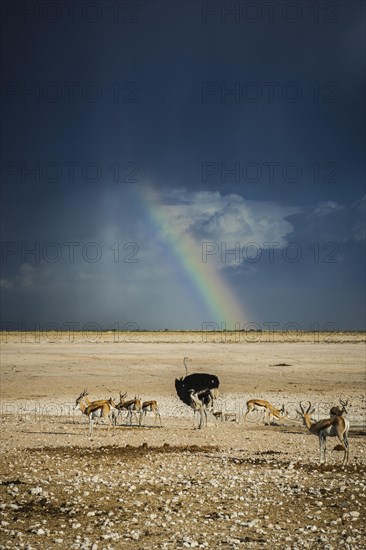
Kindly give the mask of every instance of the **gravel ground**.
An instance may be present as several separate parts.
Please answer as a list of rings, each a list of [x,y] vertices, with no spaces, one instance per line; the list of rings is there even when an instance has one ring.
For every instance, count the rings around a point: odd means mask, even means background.
[[[354,433],[350,437],[351,461],[347,469],[340,466],[343,453],[332,451],[336,441],[328,438],[328,465],[318,466],[318,439],[306,432],[299,422],[289,421],[284,425],[263,426],[257,418],[250,422],[210,422],[204,430],[193,429],[192,418],[163,418],[163,428],[153,427],[153,418],[147,420],[148,426],[142,428],[118,426],[114,436],[108,438],[105,425],[96,425],[94,440],[89,442],[86,418],[50,417],[45,419],[19,418],[10,415],[3,417],[2,428],[3,441],[1,467],[1,548],[79,548],[84,549],[211,548],[365,548],[365,481],[366,459],[362,434]]]
[[[283,335],[257,334],[251,335],[207,334],[185,333],[104,334],[96,339],[91,335],[60,335],[19,333],[5,336],[1,361],[1,429],[0,468],[1,518],[0,549],[116,549],[243,548],[293,550],[303,548],[335,550],[365,548],[365,471],[366,467],[364,382],[365,378],[365,335],[356,333],[318,334]],[[146,418],[145,427],[118,425],[114,436],[108,437],[106,424],[95,424],[93,441],[89,441],[87,418],[72,410],[76,397],[85,386],[90,390],[90,399],[116,397],[119,391],[160,402],[162,428],[154,426],[153,417]],[[175,397],[174,379],[184,375],[183,356],[190,356],[189,372],[212,372],[220,377],[220,396],[214,408],[233,414],[228,422],[220,422],[211,417],[207,429],[193,429],[193,412]],[[310,400],[316,407],[316,418],[327,418],[331,406],[339,404],[339,398],[349,400],[347,416],[351,423],[349,467],[341,468],[343,453],[332,450],[337,441],[328,438],[328,465],[319,466],[318,440],[303,427],[296,415],[299,400]],[[261,415],[253,414],[245,424],[242,418],[245,402],[250,398],[267,399],[276,405],[285,404],[290,416],[278,425],[264,426]]]

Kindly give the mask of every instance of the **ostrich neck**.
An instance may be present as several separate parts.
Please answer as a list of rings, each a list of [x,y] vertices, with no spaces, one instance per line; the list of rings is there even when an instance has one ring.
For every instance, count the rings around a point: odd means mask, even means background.
[[[185,367],[186,377],[188,374],[188,369],[186,361],[186,359],[185,357],[183,361]]]

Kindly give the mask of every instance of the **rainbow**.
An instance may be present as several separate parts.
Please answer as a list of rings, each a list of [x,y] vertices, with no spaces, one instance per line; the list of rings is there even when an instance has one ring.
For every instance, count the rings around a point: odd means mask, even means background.
[[[233,293],[216,268],[211,264],[202,262],[202,249],[187,232],[178,232],[169,218],[167,212],[167,207],[161,204],[161,197],[153,188],[145,186],[139,190],[139,194],[148,212],[151,222],[163,237],[164,242],[168,244],[169,248],[179,265],[184,271],[211,315],[212,319],[202,319],[202,322],[208,322],[215,323],[219,329],[233,330],[243,326],[245,322],[244,313]]]

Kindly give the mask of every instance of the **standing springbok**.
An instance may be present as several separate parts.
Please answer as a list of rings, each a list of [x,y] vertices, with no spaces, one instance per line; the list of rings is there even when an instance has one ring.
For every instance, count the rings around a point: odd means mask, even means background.
[[[110,428],[113,427],[113,436],[114,434],[114,424],[112,421],[113,416],[113,412],[116,411],[116,406],[112,398],[108,400],[101,400],[97,401],[87,404],[83,400],[88,394],[86,389],[84,389],[76,400],[75,404],[74,409],[79,408],[83,414],[87,415],[89,419],[89,438],[92,439],[93,437],[93,418],[104,418],[108,423],[108,435],[110,435]]]
[[[340,403],[342,406],[342,408],[338,406],[335,406],[330,409],[330,415],[333,416],[343,416],[344,413],[347,414],[347,410],[346,408],[348,405],[348,400],[345,402],[340,399]]]
[[[306,411],[306,413],[300,401],[300,405],[301,412],[297,410],[297,413],[302,417],[304,424],[311,433],[319,436],[320,464],[322,464],[324,457],[324,464],[326,461],[326,437],[338,437],[344,451],[344,455],[342,465],[348,464],[349,456],[349,449],[348,434],[350,425],[348,420],[340,416],[335,415],[328,419],[323,419],[317,422],[312,421],[311,416],[315,410],[309,401],[309,405]]]
[[[273,406],[272,404],[265,400],[256,399],[252,399],[246,402],[247,410],[244,416],[244,422],[248,414],[254,410],[256,411],[264,409],[265,412],[264,417],[264,423],[266,423],[266,417],[268,420],[268,425],[270,425],[274,417],[278,419],[278,420],[282,420],[286,418],[288,414],[285,410],[284,403],[280,410]]]
[[[159,416],[160,426],[161,427],[162,426],[161,419],[160,411],[159,410],[159,406],[156,400],[148,400],[150,401],[145,401],[142,403],[141,410],[141,420],[144,415],[146,418],[147,412],[149,412],[153,413],[155,418],[154,423],[154,427]],[[140,422],[141,423],[142,419]]]
[[[135,398],[130,400],[125,399],[127,392],[123,394],[119,391],[120,398],[120,402],[116,406],[116,407],[120,413],[123,409],[127,411],[126,424],[130,418],[130,425],[132,425],[132,415],[136,415],[138,418],[138,424],[141,425],[142,404],[140,399],[135,396]]]
[[[94,405],[107,403],[111,400],[107,399],[100,399],[92,401],[91,402],[87,396],[88,394],[87,392],[84,397],[84,401],[87,407],[93,404]],[[116,425],[119,412],[115,405],[115,401],[113,400],[114,405],[113,406],[110,415],[111,420],[114,426]],[[100,413],[99,418],[101,418],[101,414]],[[95,416],[98,418],[98,415]],[[86,391],[85,389],[84,392]]]

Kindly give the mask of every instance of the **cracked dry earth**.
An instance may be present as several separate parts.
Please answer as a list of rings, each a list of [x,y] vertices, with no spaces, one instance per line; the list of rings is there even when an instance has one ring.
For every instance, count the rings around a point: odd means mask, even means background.
[[[191,423],[184,420],[166,422],[166,427],[152,429],[119,427],[114,438],[106,438],[104,425],[97,426],[94,442],[88,442],[86,423],[74,423],[66,428],[78,441],[64,443],[67,435],[55,435],[52,446],[42,446],[42,439],[25,448],[21,436],[13,450],[8,448],[1,461],[1,548],[37,548],[108,549],[129,548],[133,549],[214,548],[322,548],[326,549],[351,548],[365,548],[365,461],[362,450],[362,437],[351,435],[352,462],[345,470],[340,467],[342,453],[329,452],[329,466],[318,466],[317,439],[307,434],[299,427],[267,426],[251,426],[245,429],[242,424],[230,423],[209,426],[204,430],[194,430]],[[54,425],[29,423],[28,430],[46,434],[58,434],[57,418]],[[4,425],[6,433],[18,427],[9,419]],[[329,450],[334,447],[332,439],[328,444]]]

